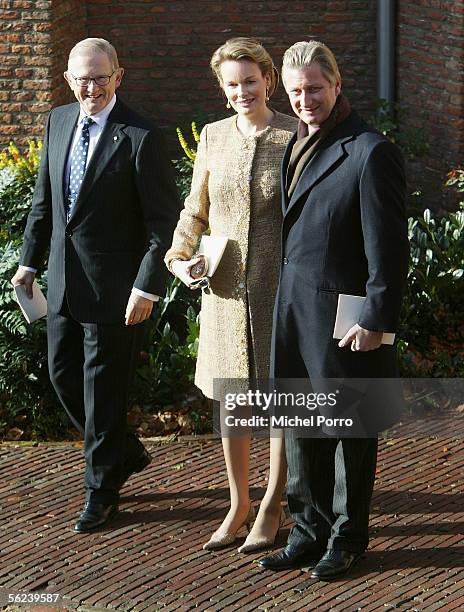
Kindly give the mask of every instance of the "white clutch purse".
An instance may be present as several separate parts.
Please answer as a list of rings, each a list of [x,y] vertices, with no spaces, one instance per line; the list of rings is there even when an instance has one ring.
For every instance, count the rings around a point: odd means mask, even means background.
[[[219,236],[203,235],[201,239],[197,255],[204,255],[208,263],[207,270],[207,276],[212,278],[220,262],[227,244],[228,238],[224,236]]]
[[[226,247],[228,240],[228,238],[224,236],[214,235],[203,235],[200,242],[198,250],[195,256],[202,255],[205,259],[204,271],[199,273],[202,275],[196,278],[191,284],[191,286],[198,287],[205,289],[209,287],[209,280],[214,274],[220,262]]]

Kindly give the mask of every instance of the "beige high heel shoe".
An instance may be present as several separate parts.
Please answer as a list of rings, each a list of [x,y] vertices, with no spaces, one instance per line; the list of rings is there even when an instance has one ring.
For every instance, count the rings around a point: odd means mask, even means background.
[[[261,537],[254,539],[250,538],[251,534],[247,537],[243,545],[238,548],[238,553],[248,553],[267,548],[273,545],[279,533],[280,529],[284,524],[286,519],[286,515],[283,507],[281,505],[281,512],[279,520],[279,524],[276,532],[274,537]]]
[[[237,530],[233,533],[228,532],[222,535],[215,537],[215,534],[213,534],[208,542],[203,545],[203,550],[210,550],[222,548],[227,546],[233,543],[236,539],[238,531],[244,526],[246,526],[249,533],[251,524],[255,518],[255,511],[253,507],[250,502],[249,511],[243,523],[239,526]]]

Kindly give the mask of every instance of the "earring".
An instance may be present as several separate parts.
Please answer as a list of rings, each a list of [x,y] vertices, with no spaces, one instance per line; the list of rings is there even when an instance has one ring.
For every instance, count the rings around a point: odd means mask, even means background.
[[[228,99],[226,106],[227,109],[230,109],[231,107],[230,102]]]
[[[270,97],[269,99],[269,90],[270,89],[266,88],[266,101],[269,101]]]

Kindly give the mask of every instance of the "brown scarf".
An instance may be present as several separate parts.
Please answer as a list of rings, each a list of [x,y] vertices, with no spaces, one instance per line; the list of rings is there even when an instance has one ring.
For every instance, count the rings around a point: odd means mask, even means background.
[[[303,170],[314,155],[322,142],[332,130],[337,125],[346,119],[351,111],[350,105],[348,99],[341,93],[337,99],[333,108],[328,118],[320,126],[317,130],[308,136],[308,127],[306,123],[300,120],[297,131],[297,139],[293,146],[287,169],[286,180],[287,191],[290,198],[297,184]]]

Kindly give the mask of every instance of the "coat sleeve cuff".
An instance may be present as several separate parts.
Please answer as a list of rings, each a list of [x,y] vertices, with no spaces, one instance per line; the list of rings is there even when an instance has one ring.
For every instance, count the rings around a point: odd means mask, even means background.
[[[32,267],[21,265],[19,265],[19,269],[26,271],[27,271],[35,273],[37,272],[37,269]]]
[[[133,293],[140,296],[150,300],[154,302],[158,301],[160,298],[158,295],[152,294],[133,287],[132,289],[132,293]]]

